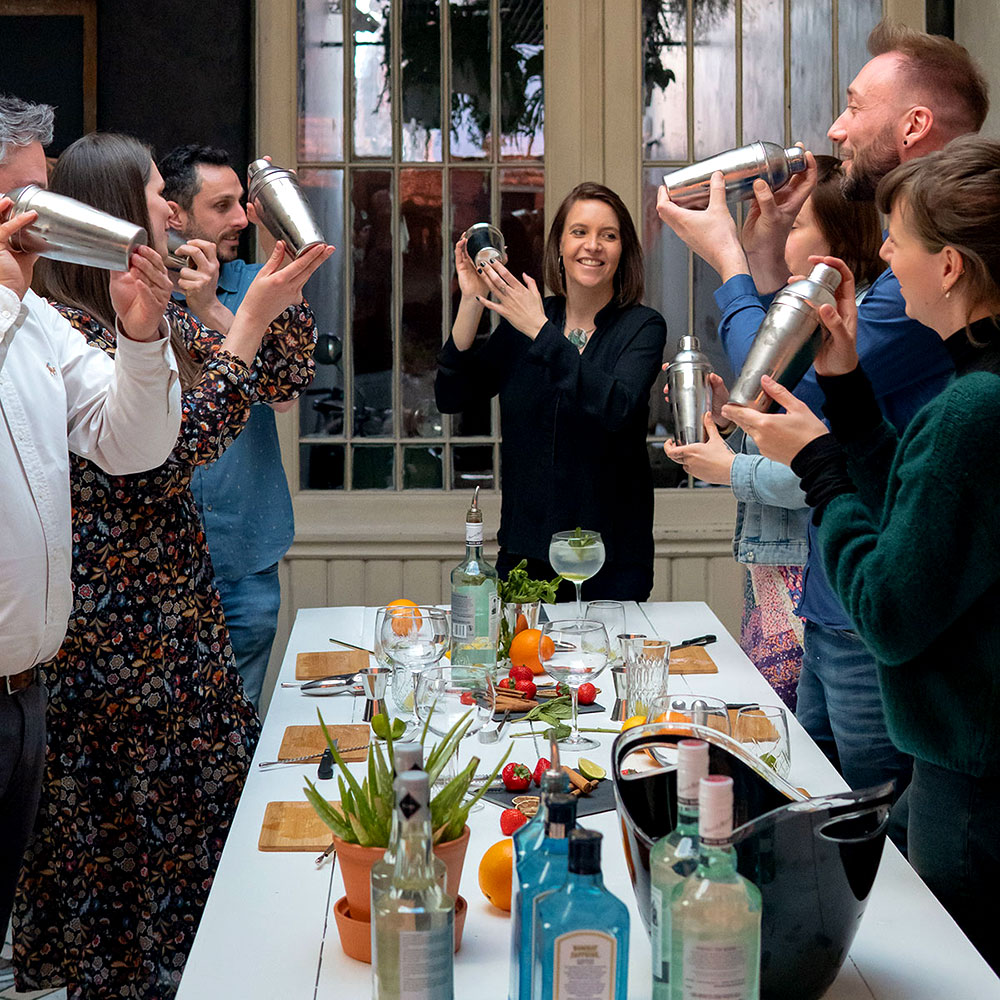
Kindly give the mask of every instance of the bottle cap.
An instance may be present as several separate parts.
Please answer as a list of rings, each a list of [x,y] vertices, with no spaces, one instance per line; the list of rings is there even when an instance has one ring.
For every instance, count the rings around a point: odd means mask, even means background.
[[[678,802],[692,806],[697,805],[699,800],[699,781],[708,775],[708,765],[709,749],[706,741],[695,739],[685,739],[678,742],[677,789]]]
[[[397,776],[411,770],[422,769],[423,765],[423,747],[419,742],[411,741],[393,743],[393,764],[394,774]]]
[[[401,812],[404,819],[409,822],[415,823],[425,821],[430,822],[428,774],[421,770],[410,770],[398,775],[394,782],[394,790],[397,809]]]
[[[569,853],[568,872],[585,875],[601,874],[601,851],[602,833],[587,829],[574,829],[569,835]]]
[[[733,779],[727,776],[713,775],[699,779],[699,837],[702,842],[710,846],[728,846],[732,833],[733,815]]]
[[[573,796],[566,794],[557,794],[549,796],[547,802],[546,837],[558,839],[564,839],[575,826],[576,815],[578,800]]]

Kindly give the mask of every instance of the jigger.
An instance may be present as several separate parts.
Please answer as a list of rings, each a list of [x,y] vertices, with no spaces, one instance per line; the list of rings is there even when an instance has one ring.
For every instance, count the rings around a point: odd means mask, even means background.
[[[257,159],[248,166],[248,201],[253,204],[262,223],[277,240],[282,240],[290,253],[297,258],[313,246],[327,242],[316,220],[312,209],[294,173],[290,170],[273,165],[265,159]]]
[[[498,261],[505,266],[508,259],[504,238],[500,230],[491,224],[487,223],[478,223],[469,228],[463,235],[467,242],[467,253],[478,267],[488,262]]]
[[[14,203],[1,221],[5,222],[19,214],[35,210],[39,215],[34,222],[12,235],[9,242],[12,249],[19,252],[37,254],[45,258],[115,271],[128,271],[131,256],[138,247],[149,243],[145,229],[71,198],[44,189],[33,183],[6,192]]]
[[[366,668],[358,672],[357,677],[361,684],[366,699],[363,717],[363,722],[369,722],[378,714],[388,714],[385,703],[385,695],[392,672],[391,668],[375,666]]]
[[[627,717],[625,713],[627,693],[627,681],[626,668],[622,665],[618,665],[611,668],[612,677],[614,685],[616,700],[611,715],[611,720],[617,722],[623,722]]]
[[[177,271],[186,267],[191,268],[195,266],[191,258],[186,254],[178,254],[177,250],[188,241],[177,230],[167,230],[167,252],[163,259],[168,269]]]

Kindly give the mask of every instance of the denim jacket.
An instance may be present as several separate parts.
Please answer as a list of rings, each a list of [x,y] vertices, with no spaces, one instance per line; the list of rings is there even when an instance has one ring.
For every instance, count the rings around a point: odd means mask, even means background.
[[[805,564],[808,554],[807,526],[810,513],[797,477],[789,467],[761,456],[750,435],[743,435],[743,440],[732,464],[731,477],[732,489],[738,503],[732,553],[737,562],[747,564],[800,566]]]

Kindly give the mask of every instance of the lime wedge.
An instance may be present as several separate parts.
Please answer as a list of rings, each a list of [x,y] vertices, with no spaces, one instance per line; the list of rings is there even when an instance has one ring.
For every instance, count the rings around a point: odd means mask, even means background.
[[[599,765],[585,758],[578,759],[578,771],[587,779],[596,781],[605,778],[607,773],[605,769]]]

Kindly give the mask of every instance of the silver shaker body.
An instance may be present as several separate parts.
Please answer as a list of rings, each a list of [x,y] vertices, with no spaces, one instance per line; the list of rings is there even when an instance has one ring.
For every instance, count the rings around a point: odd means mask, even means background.
[[[167,269],[177,271],[185,267],[194,268],[195,266],[191,258],[186,254],[178,254],[177,250],[188,241],[176,230],[167,230],[167,252],[164,258]]]
[[[297,258],[313,246],[326,242],[312,209],[302,190],[294,173],[289,170],[272,165],[266,159],[257,159],[248,166],[248,201],[253,204],[262,223],[276,240],[282,240],[290,253]]]
[[[794,174],[806,170],[805,151],[797,147],[785,148],[777,144],[758,140],[744,146],[722,152],[706,159],[670,172],[664,176],[663,181],[673,202],[686,208],[705,208],[709,201],[711,176],[719,170],[724,174],[727,198],[746,200],[753,197],[753,183],[759,176],[775,191],[784,186]]]
[[[710,360],[700,349],[698,338],[692,335],[681,337],[678,343],[678,351],[668,366],[667,373],[669,396],[675,431],[675,441],[681,445],[695,444],[707,440],[703,419],[705,413],[710,412],[712,398],[709,377],[713,370]]]
[[[504,237],[498,228],[488,223],[478,223],[469,228],[463,235],[467,242],[466,250],[470,257],[478,267],[487,262],[497,261],[501,264],[506,265],[508,259]]]
[[[841,281],[840,272],[824,264],[816,264],[808,278],[790,284],[776,295],[758,331],[739,376],[731,391],[729,401],[765,412],[773,407],[773,401],[761,387],[761,377],[766,374],[792,391],[813,362],[822,338],[818,310],[822,304],[835,305],[835,292]]]
[[[6,194],[14,203],[7,215],[8,219],[28,211],[35,211],[39,214],[35,222],[11,236],[10,245],[15,251],[39,254],[45,258],[115,271],[128,271],[131,256],[138,247],[149,243],[145,229],[66,196],[30,184],[10,191]]]

